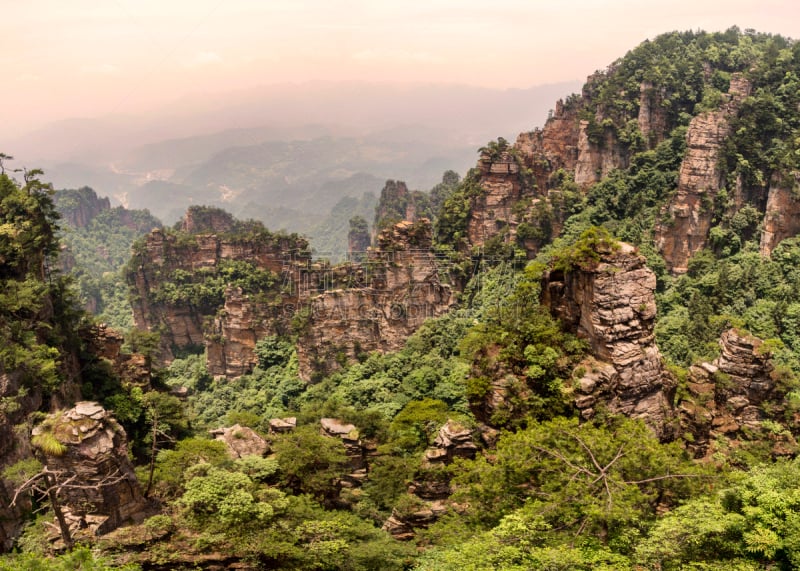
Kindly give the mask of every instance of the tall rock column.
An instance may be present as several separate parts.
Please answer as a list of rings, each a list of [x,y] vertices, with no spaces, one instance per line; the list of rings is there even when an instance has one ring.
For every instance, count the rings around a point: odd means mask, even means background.
[[[542,303],[572,331],[588,341],[593,356],[578,367],[583,373],[577,382],[575,403],[584,418],[591,418],[595,413],[596,405],[605,403],[609,411],[643,419],[663,438],[668,436],[666,424],[671,415],[669,394],[675,386],[675,381],[663,366],[660,352],[654,341],[654,325],[656,310],[654,293],[656,285],[656,276],[645,264],[645,258],[637,253],[633,246],[621,244],[618,250],[609,248],[600,252],[600,261],[592,267],[576,268],[567,272],[552,270],[544,276]]]
[[[717,110],[704,112],[691,120],[687,133],[687,151],[680,168],[677,192],[666,207],[666,212],[669,216],[669,222],[659,222],[655,229],[655,241],[671,271],[680,275],[688,270],[688,260],[698,251],[705,247],[712,221],[714,199],[723,184],[723,174],[719,167],[720,154],[724,143],[731,131],[731,120],[736,114],[743,99],[749,95],[751,86],[747,80],[739,76],[733,76],[727,99]]]

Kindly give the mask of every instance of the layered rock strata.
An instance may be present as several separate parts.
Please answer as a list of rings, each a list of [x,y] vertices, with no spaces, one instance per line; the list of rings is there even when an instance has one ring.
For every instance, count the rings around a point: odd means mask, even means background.
[[[775,456],[796,454],[798,450],[796,442],[788,431],[774,432],[764,435],[764,420],[781,420],[784,415],[786,390],[780,383],[768,350],[762,340],[731,328],[723,333],[719,342],[721,350],[720,356],[711,363],[704,362],[690,367],[686,386],[688,394],[677,404],[682,427],[692,436],[686,447],[698,457],[714,451],[713,444],[722,438],[732,442],[746,441],[754,436],[772,442],[772,452]]]
[[[320,423],[320,433],[325,436],[340,439],[345,449],[349,461],[350,473],[339,483],[344,487],[351,487],[360,486],[367,477],[367,447],[362,443],[358,429],[353,424],[345,423],[338,419],[328,418],[321,418]]]
[[[656,243],[671,271],[680,274],[688,271],[688,262],[693,254],[705,247],[712,222],[714,199],[724,183],[719,163],[724,143],[731,133],[731,121],[737,113],[743,99],[750,94],[751,84],[739,75],[731,79],[729,91],[724,102],[718,109],[702,113],[691,120],[686,137],[687,149],[680,168],[677,191],[665,208],[665,213],[670,220],[657,223],[655,231]]]
[[[784,239],[797,235],[800,231],[800,172],[793,172],[787,181],[773,180],[769,190],[760,244],[760,251],[763,256],[769,256],[777,245]]]
[[[223,261],[238,261],[247,262],[257,269],[275,273],[275,291],[273,296],[280,300],[285,277],[292,274],[286,269],[310,261],[307,241],[294,235],[272,235],[263,230],[241,236],[233,234],[176,234],[155,228],[135,250],[127,277],[134,293],[131,302],[136,326],[141,329],[161,331],[165,360],[170,360],[174,348],[201,347],[205,344],[205,322],[213,317],[221,307],[203,300],[202,295],[198,302],[170,301],[160,292],[170,280],[182,280],[197,283],[214,274]],[[183,225],[189,228],[227,228],[225,221],[213,217],[209,220],[184,220]],[[236,304],[235,291],[231,303]]]
[[[126,523],[141,522],[147,514],[148,506],[142,494],[131,463],[128,458],[127,439],[124,431],[114,418],[97,403],[85,401],[77,403],[72,409],[51,415],[41,424],[34,428],[32,442],[37,447],[37,439],[54,439],[60,446],[40,446],[46,468],[55,473],[55,480],[61,487],[59,495],[63,500],[75,529],[89,529],[98,534],[106,533]]]
[[[426,218],[415,223],[403,222],[381,232],[377,239],[377,247],[369,251],[359,277],[363,286],[328,290],[308,299],[307,321],[299,337],[298,354],[301,375],[308,379],[335,369],[371,351],[391,351],[400,349],[407,338],[429,318],[437,317],[448,311],[454,300],[450,286],[442,282],[437,259],[431,248],[431,224]]]
[[[553,270],[545,274],[541,302],[574,333],[588,341],[593,358],[577,367],[583,373],[577,383],[577,396],[575,403],[584,418],[591,418],[595,413],[595,405],[604,404],[610,412],[643,419],[661,437],[668,437],[666,426],[671,414],[670,395],[676,383],[663,366],[661,354],[654,340],[654,325],[656,310],[654,293],[656,285],[656,276],[645,264],[645,260],[631,245],[621,244],[618,249],[601,250],[599,263],[590,268],[576,268],[567,272]]]

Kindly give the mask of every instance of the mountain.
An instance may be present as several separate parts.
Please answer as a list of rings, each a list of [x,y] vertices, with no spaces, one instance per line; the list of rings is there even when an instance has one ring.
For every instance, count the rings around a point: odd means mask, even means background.
[[[18,545],[56,551],[76,538],[96,548],[62,555],[147,568],[398,569],[793,569],[800,560],[796,539],[800,474],[797,415],[800,398],[800,240],[795,222],[800,166],[800,44],[787,38],[732,28],[723,33],[673,32],[643,43],[587,80],[580,93],[560,99],[543,127],[487,142],[463,178],[450,171],[428,193],[389,178],[375,204],[373,234],[363,213],[370,198],[341,200],[337,207],[363,209],[348,224],[359,253],[338,264],[313,258],[308,241],[213,207],[194,205],[174,228],[155,229],[135,243],[126,270],[137,326],[125,341],[133,353],[125,358],[120,337],[97,327],[68,362],[87,363],[62,380],[96,402],[74,404],[75,394],[28,402],[20,391],[4,393],[4,428],[19,444],[4,473],[4,506],[13,490],[37,502],[31,483],[56,478],[48,505],[60,523],[58,537],[42,522],[32,524]],[[25,187],[5,177],[1,254],[7,259],[6,292],[0,300],[6,344],[56,359],[63,339],[46,319],[63,314],[62,327],[79,319],[76,313],[43,311],[28,290],[45,287],[46,267],[32,245],[56,253],[48,216],[15,216],[17,206],[47,205],[47,186]],[[333,167],[338,151],[312,139],[289,149],[267,142],[215,154],[227,178],[262,164],[265,149],[320,160],[320,171]],[[108,500],[99,493],[107,478],[145,492]],[[263,181],[277,170],[287,183],[305,172],[283,162],[253,173]],[[101,423],[110,442],[104,463],[90,453]],[[47,554],[13,554],[7,562],[47,563]],[[64,211],[83,220],[105,203]],[[24,509],[5,522],[9,543]],[[141,496],[152,499],[153,516],[143,521]],[[18,325],[44,318],[33,337]],[[29,240],[32,217],[45,243]],[[134,466],[131,471],[122,430],[127,434]],[[3,374],[16,366],[4,351]],[[69,486],[94,493],[87,502]],[[203,177],[218,176],[206,160]],[[42,374],[55,368],[37,358]],[[364,146],[346,160],[361,161]],[[58,389],[60,376],[46,377]]]

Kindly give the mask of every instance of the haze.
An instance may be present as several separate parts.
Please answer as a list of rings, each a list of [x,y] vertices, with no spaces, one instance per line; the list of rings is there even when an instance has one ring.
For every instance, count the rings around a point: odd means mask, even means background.
[[[269,84],[315,80],[351,80],[448,83],[499,88],[510,88],[584,79],[591,71],[603,67],[646,38],[675,29],[723,30],[732,25],[800,38],[800,9],[794,0],[682,0],[667,2],[572,0],[428,0],[424,1],[324,0],[31,0],[4,3],[0,61],[4,78],[0,123],[4,140],[57,119],[138,112],[189,94],[227,91]]]

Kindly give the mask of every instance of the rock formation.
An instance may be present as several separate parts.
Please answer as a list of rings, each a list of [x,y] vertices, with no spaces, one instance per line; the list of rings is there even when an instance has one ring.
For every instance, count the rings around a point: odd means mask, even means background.
[[[656,283],[656,276],[645,264],[645,260],[631,245],[621,244],[618,250],[609,248],[599,252],[600,261],[592,268],[576,268],[567,272],[552,270],[544,276],[542,303],[572,331],[588,341],[593,358],[577,367],[584,372],[578,382],[576,404],[584,418],[591,418],[595,412],[595,404],[603,404],[612,412],[643,419],[661,436],[666,436],[666,423],[670,416],[670,394],[676,382],[664,368],[660,352],[654,341],[654,324],[656,309],[654,294]]]
[[[360,438],[359,431],[353,424],[345,423],[340,420],[331,418],[321,418],[320,423],[320,433],[331,438],[339,438],[343,443],[350,466],[350,473],[340,482],[343,487],[352,487],[361,485],[367,476],[366,449]]]
[[[644,138],[648,148],[654,148],[664,137],[668,131],[668,124],[665,105],[664,107],[663,102],[666,94],[661,90],[657,90],[650,82],[641,82],[640,87],[639,109],[637,119],[638,127]]]
[[[724,102],[718,109],[702,113],[691,120],[687,133],[687,150],[681,165],[677,191],[664,210],[670,221],[657,223],[655,234],[656,243],[670,270],[676,273],[685,273],[688,269],[688,262],[692,255],[703,248],[706,244],[712,221],[714,200],[723,183],[719,161],[724,142],[730,134],[731,119],[735,116],[743,99],[749,95],[751,84],[739,75],[731,78],[729,91]]]
[[[474,458],[478,448],[473,439],[473,431],[450,419],[440,428],[433,446],[428,448],[425,452],[425,460],[432,464],[442,463],[447,464],[457,457],[464,458]]]
[[[177,233],[155,229],[140,243],[134,247],[134,254],[127,273],[127,279],[134,292],[132,306],[136,326],[141,329],[160,331],[166,360],[170,359],[173,348],[202,347],[205,343],[205,321],[215,316],[223,303],[199,295],[197,300],[171,300],[163,288],[176,285],[202,284],[204,279],[213,278],[223,261],[247,262],[251,267],[275,273],[275,295],[279,298],[280,288],[285,285],[284,270],[292,264],[301,264],[310,259],[307,242],[295,235],[272,234],[260,227],[242,229],[241,234],[197,234]],[[181,223],[184,227],[205,230],[213,228],[223,229],[228,228],[227,218],[215,215],[199,221],[196,215],[190,215]]]
[[[219,208],[198,206],[192,206],[187,211],[180,223],[180,227],[181,231],[191,234],[223,234],[229,232],[234,229],[236,222],[233,216],[229,213]]]
[[[788,455],[798,453],[797,444],[788,432],[774,433],[765,438],[762,422],[768,419],[781,419],[785,410],[784,397],[787,389],[779,384],[779,377],[771,361],[771,353],[760,339],[733,329],[724,332],[720,339],[721,355],[711,363],[703,363],[690,367],[686,386],[688,394],[677,404],[682,427],[692,436],[686,447],[698,457],[714,452],[713,444],[720,438],[736,441],[747,440],[754,437],[773,441],[772,451],[774,455]]]
[[[226,444],[229,454],[234,458],[239,458],[250,455],[262,456],[269,451],[269,445],[266,440],[257,433],[251,428],[236,424],[230,427],[227,427],[211,430],[210,433],[215,439]]]
[[[797,235],[800,231],[800,192],[796,189],[800,188],[800,172],[794,172],[788,181],[773,180],[769,190],[760,245],[760,251],[762,255],[769,256],[773,250],[783,239]]]
[[[467,223],[467,232],[469,243],[474,246],[481,246],[492,237],[506,230],[512,232],[520,222],[518,213],[514,212],[513,208],[523,197],[523,182],[520,176],[520,166],[516,159],[516,155],[507,150],[502,150],[494,156],[488,152],[483,152],[478,162],[478,168],[482,193],[473,198]]]
[[[108,197],[99,198],[94,190],[88,187],[84,187],[77,190],[60,191],[55,197],[55,202],[61,216],[63,222],[75,228],[85,228],[99,214],[105,210],[110,210],[110,201]]]
[[[401,348],[406,339],[427,319],[441,315],[451,307],[453,298],[450,286],[441,282],[437,259],[431,249],[431,224],[426,218],[415,223],[401,222],[382,232],[377,239],[377,247],[371,251],[356,277],[363,285],[329,290],[309,299],[307,321],[298,341],[298,353],[301,375],[309,379],[316,373],[328,372],[371,351],[392,351]]]
[[[150,388],[151,372],[146,357],[139,353],[122,353],[124,338],[120,333],[108,327],[104,324],[96,324],[80,332],[87,347],[87,354],[92,356],[96,363],[100,360],[105,360],[111,367],[110,373],[115,374],[124,383],[145,388]]]
[[[129,458],[125,431],[97,402],[78,402],[74,408],[50,415],[32,431],[32,444],[42,452],[44,466],[58,474],[55,479],[61,487],[59,495],[68,513],[67,521],[77,530],[88,528],[98,534],[106,533],[126,523],[143,521],[147,511],[147,504],[142,495]]]

